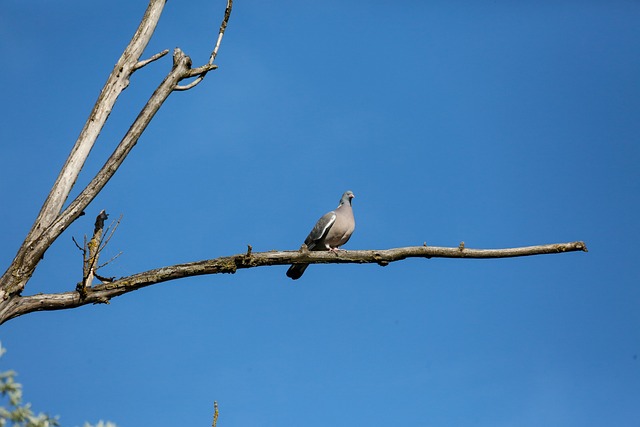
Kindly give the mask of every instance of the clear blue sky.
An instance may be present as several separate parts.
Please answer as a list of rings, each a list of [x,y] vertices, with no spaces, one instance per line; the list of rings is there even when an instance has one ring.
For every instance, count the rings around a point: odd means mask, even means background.
[[[124,253],[102,273],[120,277],[156,267],[244,252],[250,243],[255,251],[297,249],[318,217],[336,206],[342,191],[353,189],[357,229],[346,249],[387,248],[422,244],[492,248],[585,240],[590,252],[500,260],[408,260],[385,267],[348,265],[311,266],[298,283],[285,278],[286,267],[263,268],[161,284],[113,300],[110,305],[28,315],[0,326],[0,338],[8,350],[0,369],[15,369],[35,410],[60,415],[64,427],[105,419],[125,426],[203,426],[211,422],[214,399],[221,405],[220,426],[640,426],[640,270],[635,245],[640,239],[640,4],[636,1],[325,1],[321,2],[237,0],[217,62],[220,67],[195,90],[172,95],[114,179],[80,219],[50,248],[26,293],[70,291],[81,278],[81,258],[70,237],[91,233],[96,214],[102,209],[124,219],[106,254]],[[1,94],[0,268],[5,269],[35,217],[104,82],[142,16],[146,1],[58,2],[6,0],[0,3]],[[169,2],[146,56],[179,46],[199,65],[207,61],[224,8],[224,1]],[[81,184],[91,178],[171,64],[167,58],[136,73],[84,169]]]

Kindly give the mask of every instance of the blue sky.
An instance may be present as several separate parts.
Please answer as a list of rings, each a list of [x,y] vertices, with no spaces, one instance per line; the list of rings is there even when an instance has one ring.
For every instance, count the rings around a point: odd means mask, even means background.
[[[638,426],[640,421],[640,276],[634,244],[640,237],[637,215],[640,198],[640,3],[632,1],[416,2],[367,1],[267,2],[237,0],[218,58],[219,68],[193,91],[173,94],[104,192],[47,253],[26,293],[70,291],[81,277],[81,258],[70,237],[91,233],[95,216],[102,209],[123,220],[105,255],[124,254],[102,271],[114,277],[172,264],[244,252],[248,243],[257,251],[297,249],[319,216],[336,207],[343,190],[354,190],[357,228],[346,249],[387,248],[422,244],[492,248],[585,240],[590,252],[503,260],[410,260],[388,265],[312,265],[297,283],[285,278],[286,267],[263,268],[165,283],[114,299],[110,305],[28,315],[1,326],[0,339],[8,350],[0,369],[15,369],[35,410],[60,415],[64,427],[107,418],[122,426],[208,425],[216,399],[220,405],[219,426],[449,426]],[[5,0],[0,6],[2,154],[0,267],[6,268],[33,221],[104,82],[143,14],[146,2],[26,2]],[[169,2],[146,55],[180,46],[198,65],[207,61],[225,2]],[[117,105],[78,183],[88,183],[171,64],[169,57],[137,72]]]

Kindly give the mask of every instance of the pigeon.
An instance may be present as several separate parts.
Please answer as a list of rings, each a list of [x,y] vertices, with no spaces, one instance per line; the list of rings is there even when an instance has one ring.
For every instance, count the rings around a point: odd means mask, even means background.
[[[308,250],[313,251],[326,251],[337,252],[339,247],[347,243],[355,228],[355,221],[351,204],[352,200],[355,196],[352,191],[346,191],[342,196],[338,207],[334,210],[323,215],[317,222],[307,237],[304,242]],[[287,276],[294,280],[300,279],[309,264],[293,264],[286,272]]]

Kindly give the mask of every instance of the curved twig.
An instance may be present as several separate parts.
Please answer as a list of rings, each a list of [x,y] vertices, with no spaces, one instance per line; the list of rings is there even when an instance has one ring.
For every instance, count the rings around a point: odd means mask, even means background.
[[[198,76],[195,80],[186,85],[178,85],[173,89],[176,91],[185,91],[191,89],[200,83],[204,79],[205,75],[206,74],[201,74],[203,75]]]
[[[224,34],[229,20],[233,5],[233,0],[227,0],[227,4],[222,22],[220,27],[218,36],[216,44],[212,52],[208,64],[212,65],[217,55]]]
[[[186,85],[176,85],[174,89],[176,91],[183,91],[188,90],[194,87],[202,81],[209,71],[214,70],[218,68],[218,66],[214,64],[207,64],[200,67],[190,69],[187,73],[184,78],[188,78],[198,76],[195,80]]]
[[[53,294],[41,294],[21,297],[17,296],[0,310],[0,324],[12,318],[35,311],[49,311],[73,308],[88,304],[107,303],[113,298],[151,285],[182,278],[203,275],[227,273],[234,273],[238,270],[264,266],[287,265],[294,263],[325,264],[361,263],[375,263],[382,266],[408,258],[503,258],[582,251],[588,251],[583,241],[566,243],[502,249],[472,249],[464,247],[445,247],[423,246],[396,248],[384,250],[362,250],[331,252],[287,251],[251,252],[208,260],[164,267],[124,277],[109,283],[100,284],[88,289],[84,297],[75,291]]]
[[[185,91],[191,89],[199,84],[206,76],[208,72],[217,68],[213,63],[216,57],[229,20],[233,5],[233,0],[227,0],[227,4],[222,22],[219,31],[217,40],[208,62],[206,65],[196,68],[191,69],[189,77],[193,77],[197,76],[197,78],[191,82],[185,85],[178,85],[173,89],[176,91]]]

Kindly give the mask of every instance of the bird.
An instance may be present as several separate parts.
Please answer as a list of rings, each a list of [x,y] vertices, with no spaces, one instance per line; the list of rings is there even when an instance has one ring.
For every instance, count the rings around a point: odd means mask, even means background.
[[[355,228],[355,221],[352,208],[352,200],[355,196],[353,192],[349,190],[343,193],[338,206],[335,210],[328,212],[319,219],[307,237],[304,242],[308,250],[313,251],[326,251],[337,252],[339,248],[349,240]],[[304,263],[292,264],[285,274],[292,279],[297,280],[302,276],[309,264]]]

